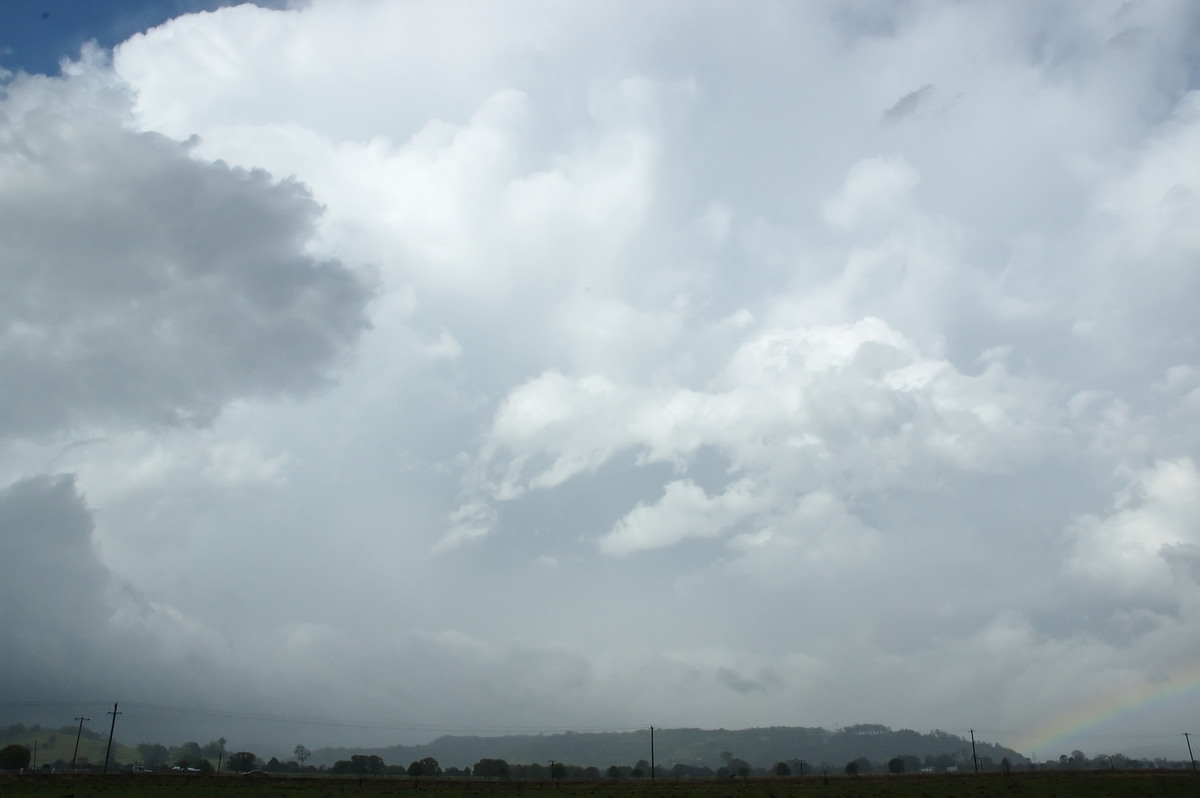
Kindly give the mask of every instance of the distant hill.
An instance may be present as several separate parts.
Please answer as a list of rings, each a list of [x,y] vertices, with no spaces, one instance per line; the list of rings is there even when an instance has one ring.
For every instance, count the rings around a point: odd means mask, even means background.
[[[8,727],[0,727],[0,748],[13,744],[23,745],[33,751],[36,743],[36,764],[40,766],[57,762],[71,763],[75,749],[78,726],[64,726],[60,728],[43,727],[36,724],[30,725],[16,724]],[[102,734],[84,726],[79,736],[78,759],[80,763],[89,763],[99,766],[103,765],[108,742],[107,731]],[[113,763],[130,763],[138,760],[137,750],[114,742],[111,757]]]
[[[847,762],[861,757],[880,767],[895,756],[942,757],[944,762],[971,764],[971,742],[961,736],[938,731],[922,733],[907,729],[895,730],[871,723],[830,731],[821,728],[777,727],[737,730],[655,729],[655,764],[669,771],[676,763],[719,769],[733,756],[764,770],[778,762],[805,761],[811,767],[826,765],[839,771]],[[467,767],[484,758],[504,759],[512,764],[545,763],[552,760],[585,767],[628,766],[650,758],[650,733],[648,729],[629,732],[575,733],[489,737],[469,736],[444,736],[424,745],[375,748],[326,748],[315,750],[308,764],[328,765],[356,754],[379,755],[388,765],[402,765],[430,756],[444,767]],[[1028,761],[1022,754],[1002,746],[976,740],[976,754],[997,764],[1006,758],[1014,765]]]

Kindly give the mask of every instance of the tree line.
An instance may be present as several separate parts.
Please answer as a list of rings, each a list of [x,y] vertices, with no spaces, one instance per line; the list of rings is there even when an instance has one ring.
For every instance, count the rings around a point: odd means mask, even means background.
[[[1045,763],[1033,763],[1021,758],[974,756],[968,747],[938,753],[859,756],[836,765],[829,760],[784,759],[768,767],[756,766],[727,750],[719,753],[720,766],[678,761],[653,767],[643,758],[632,764],[612,764],[605,768],[575,765],[560,761],[526,764],[512,763],[502,758],[481,757],[470,767],[442,767],[433,755],[418,756],[407,764],[389,764],[377,753],[358,753],[318,766],[307,763],[313,752],[303,745],[295,745],[292,759],[262,758],[249,751],[227,751],[224,737],[202,744],[192,741],[169,747],[158,743],[141,743],[134,747],[138,759],[125,763],[114,757],[111,768],[198,773],[225,773],[322,774],[345,776],[405,776],[415,778],[470,778],[540,780],[574,780],[662,778],[721,778],[776,777],[844,774],[849,776],[882,773],[1001,771],[1036,769],[1097,769],[1182,768],[1194,766],[1188,760],[1144,759],[1106,753],[1091,758],[1078,749]],[[102,741],[102,735],[85,727],[65,726],[55,730],[16,724],[0,731],[0,740],[36,736],[46,745],[42,750],[62,751],[65,746],[54,747],[58,737],[73,746],[76,739]],[[18,770],[30,767],[33,753],[28,746],[16,743],[0,748],[0,770]],[[902,742],[888,727],[864,725],[843,730],[841,734],[864,741]],[[34,764],[49,770],[68,770],[73,763],[61,757],[51,762],[40,760]],[[76,765],[80,770],[100,766],[79,755]],[[960,739],[936,732],[945,742]],[[131,749],[120,746],[128,758]]]

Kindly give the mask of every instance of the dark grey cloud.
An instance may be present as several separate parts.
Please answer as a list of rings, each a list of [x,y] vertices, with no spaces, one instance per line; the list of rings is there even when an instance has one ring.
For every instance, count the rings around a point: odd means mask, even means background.
[[[914,113],[922,103],[932,92],[934,87],[929,83],[920,88],[906,94],[884,111],[882,118],[883,124],[895,124]]]
[[[4,700],[49,701],[93,700],[128,691],[157,667],[165,673],[176,654],[166,640],[146,646],[168,626],[182,621],[158,610],[112,574],[97,556],[92,540],[93,518],[71,475],[44,475],[21,480],[0,491],[0,543],[5,553],[0,560],[0,600],[8,610],[0,627],[0,668],[5,674]],[[162,693],[180,695],[196,687],[196,681],[173,671]],[[196,649],[196,640],[189,640],[184,648]]]
[[[717,670],[716,679],[718,684],[735,692],[743,694],[758,693],[771,693],[784,685],[784,681],[777,672],[769,668],[761,669],[754,678],[746,677],[733,668],[727,667],[722,667]]]
[[[126,123],[127,101],[120,90],[97,81],[19,78],[8,84],[0,110],[0,231],[4,256],[0,263],[0,372],[0,437],[35,435],[76,425],[113,420],[170,424],[207,421],[231,398],[308,390],[320,384],[366,325],[364,309],[370,293],[363,280],[336,261],[314,257],[305,250],[320,210],[303,185],[258,171],[191,159],[187,146],[155,133],[136,132]]]

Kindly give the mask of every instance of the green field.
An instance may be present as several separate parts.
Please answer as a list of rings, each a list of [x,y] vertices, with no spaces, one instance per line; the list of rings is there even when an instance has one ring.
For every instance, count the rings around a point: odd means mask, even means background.
[[[201,777],[154,774],[84,775],[0,775],[0,797],[29,796],[39,798],[90,798],[94,796],[128,796],[132,798],[199,798],[203,796],[227,796],[231,798],[340,798],[344,796],[426,795],[432,798],[490,795],[524,798],[540,795],[568,798],[675,798],[683,796],[718,798],[784,798],[788,796],[827,796],[831,798],[866,798],[870,796],[893,796],[897,798],[1053,798],[1135,796],[1142,798],[1192,797],[1200,794],[1200,776],[1192,771],[1078,771],[975,775],[971,774],[917,774],[902,776],[770,778],[743,780],[642,780],[579,782],[474,781],[468,780],[413,780],[402,777],[331,778],[215,776]]]

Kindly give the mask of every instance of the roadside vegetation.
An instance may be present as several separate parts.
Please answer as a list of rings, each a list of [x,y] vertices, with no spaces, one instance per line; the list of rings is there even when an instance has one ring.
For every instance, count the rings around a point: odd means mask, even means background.
[[[282,795],[294,798],[341,798],[345,796],[394,796],[407,793],[443,798],[488,795],[523,798],[542,793],[560,798],[676,798],[687,795],[702,798],[785,798],[789,796],[820,796],[830,798],[865,798],[870,795],[891,798],[1114,798],[1121,796],[1195,797],[1200,777],[1192,770],[1090,771],[1054,771],[1001,774],[921,774],[854,776],[765,777],[710,779],[600,779],[593,781],[531,781],[515,779],[447,779],[392,776],[360,777],[261,775],[211,775],[123,774],[105,776],[68,774],[0,775],[0,792],[7,798],[61,798],[119,794],[128,798],[192,798],[217,795],[230,798],[275,798]]]

